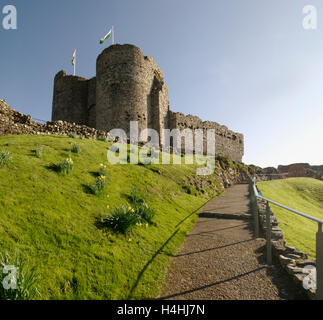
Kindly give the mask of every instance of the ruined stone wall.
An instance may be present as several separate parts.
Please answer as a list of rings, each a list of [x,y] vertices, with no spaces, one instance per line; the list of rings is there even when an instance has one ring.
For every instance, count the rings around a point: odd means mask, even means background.
[[[33,135],[48,134],[52,134],[56,135],[67,136],[71,133],[73,133],[88,139],[96,139],[99,137],[104,137],[111,142],[115,139],[106,132],[97,130],[93,128],[88,127],[84,125],[79,125],[74,123],[70,123],[63,121],[47,122],[46,124],[42,124],[32,120],[32,117],[29,115],[25,115],[12,109],[5,101],[0,99],[0,136],[9,135],[24,135],[29,134]]]
[[[139,131],[149,128],[155,129],[159,131],[160,121],[160,104],[164,103],[167,107],[162,106],[161,109],[168,108],[168,96],[160,100],[160,92],[164,90],[163,73],[152,58],[144,56],[139,48],[131,45],[114,45],[104,50],[98,58],[97,63],[96,110],[97,114],[96,123],[96,128],[107,131],[116,128],[120,128],[129,133],[130,121],[138,121],[139,125]]]
[[[160,136],[160,143],[164,145],[163,129],[177,129],[182,130],[187,128],[192,129],[214,129],[216,133],[216,154],[226,156],[241,163],[244,151],[244,139],[242,134],[232,132],[226,127],[214,122],[204,122],[198,117],[171,112],[169,108],[168,88],[164,81],[164,74],[153,59],[144,55],[138,47],[131,45],[114,45],[105,49],[99,56],[97,60],[97,66],[96,77],[89,80],[83,78],[66,75],[64,71],[59,72],[55,78],[52,121],[62,120],[82,125],[86,125],[100,130],[107,131],[118,128],[123,129],[129,136],[130,121],[139,121],[139,132],[148,128],[157,130]],[[206,149],[206,134],[204,140],[204,149]],[[145,135],[141,141],[146,141],[147,137]]]
[[[162,131],[164,129],[168,129],[169,127],[169,115],[170,111],[169,106],[169,101],[168,88],[166,84],[164,84],[162,89],[159,93],[159,126],[161,130],[160,139],[161,144],[164,144],[164,135]]]
[[[314,178],[319,180],[323,180],[323,166],[311,166],[310,164],[306,163],[295,163],[297,164],[283,165],[279,165],[277,171],[278,173],[287,174],[288,174],[288,177],[309,177]]]
[[[54,91],[52,113],[52,120],[54,121],[61,120],[82,125],[86,125],[88,122],[88,108],[87,104],[88,98],[88,83],[87,79],[81,77],[71,76],[67,76],[64,71],[60,71],[55,77],[54,84]]]
[[[233,132],[226,127],[214,122],[209,121],[203,122],[199,117],[190,115],[186,115],[179,113],[170,112],[169,119],[169,125],[170,129],[176,129],[183,130],[187,128],[192,130],[199,129],[204,129],[204,142],[203,146],[206,151],[206,129],[214,129],[216,134],[215,139],[215,150],[217,155],[221,155],[230,157],[234,161],[241,162],[244,154],[244,138],[242,134]]]
[[[90,127],[95,128],[96,126],[96,77],[92,78],[93,79],[88,80],[88,98],[87,102],[88,116],[88,120],[86,125],[87,125]]]

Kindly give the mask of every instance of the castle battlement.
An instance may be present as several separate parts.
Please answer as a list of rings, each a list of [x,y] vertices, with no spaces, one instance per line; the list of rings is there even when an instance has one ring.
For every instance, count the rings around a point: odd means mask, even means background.
[[[200,118],[170,111],[167,85],[164,81],[164,74],[152,57],[145,56],[139,48],[130,44],[120,45],[116,44],[107,48],[98,56],[96,66],[96,77],[89,80],[81,77],[67,75],[65,71],[60,71],[55,77],[52,116],[53,121],[61,120],[91,127],[104,131],[109,131],[116,128],[124,129],[129,135],[130,127],[130,121],[138,121],[140,131],[148,128],[157,130],[160,135],[160,143],[164,144],[163,129],[215,129],[216,135],[216,152],[220,155],[228,156],[233,160],[241,163],[244,151],[244,140],[242,134],[233,132],[226,127],[210,121],[203,122]]]

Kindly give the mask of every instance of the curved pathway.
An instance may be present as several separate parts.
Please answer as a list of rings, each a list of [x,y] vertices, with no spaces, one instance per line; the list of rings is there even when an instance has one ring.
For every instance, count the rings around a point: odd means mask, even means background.
[[[251,216],[249,209],[249,200],[248,185],[236,185],[227,190],[222,196],[211,200],[204,208],[196,225],[185,241],[179,252],[173,258],[168,271],[164,285],[164,290],[158,299],[182,299],[229,300],[244,299],[249,300],[297,299],[296,289],[292,281],[278,264],[268,268],[264,262],[265,240],[261,238],[254,239]]]

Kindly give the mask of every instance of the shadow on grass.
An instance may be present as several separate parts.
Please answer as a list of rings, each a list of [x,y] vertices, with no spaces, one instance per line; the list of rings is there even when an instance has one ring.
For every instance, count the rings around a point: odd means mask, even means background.
[[[209,201],[209,200],[207,201],[197,209],[191,213],[178,223],[175,227],[176,228],[177,228],[188,219],[193,215],[199,212]]]
[[[100,218],[96,218],[94,225],[97,229],[102,230],[109,230],[111,232],[115,230],[113,230],[109,228],[108,229],[106,225],[105,227],[104,221],[103,223]]]
[[[90,188],[92,187],[85,184],[82,184],[81,186],[82,188],[84,193],[94,195],[96,194],[94,193],[92,188]]]
[[[129,202],[131,202],[131,198],[129,194],[125,193],[122,193],[120,194],[121,198],[122,198],[128,201]]]
[[[99,173],[94,171],[90,171],[89,174],[96,178],[99,177]]]
[[[35,157],[40,158],[38,157],[37,156],[37,150],[35,149],[31,150],[25,154],[28,156],[32,156]]]
[[[9,147],[14,145],[14,142],[9,140],[10,141],[6,142],[5,143],[0,145],[2,147]]]
[[[60,173],[60,170],[58,165],[54,164],[49,164],[51,165],[45,166],[46,169],[57,173]]]
[[[120,194],[123,199],[128,200],[126,201],[134,205],[134,200],[132,195],[132,191],[129,192],[131,193],[124,193],[124,192]],[[136,194],[138,198],[140,198],[141,203],[143,201],[147,202],[146,201],[147,195],[139,190],[138,188],[133,188],[133,190]]]
[[[163,250],[167,245],[176,235],[179,231],[181,229],[178,229],[174,231],[174,232],[164,243],[154,254],[151,258],[145,265],[139,274],[135,282],[130,291],[129,296],[128,294],[127,300],[129,300],[132,298],[133,294],[139,283],[142,277],[147,269],[154,260]]]

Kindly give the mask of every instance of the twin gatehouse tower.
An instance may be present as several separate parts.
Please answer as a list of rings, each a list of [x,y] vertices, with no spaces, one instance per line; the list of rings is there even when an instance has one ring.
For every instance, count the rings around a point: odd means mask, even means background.
[[[244,138],[242,134],[233,132],[226,127],[210,121],[203,122],[199,117],[172,112],[169,105],[168,88],[164,80],[163,72],[152,58],[145,56],[138,47],[131,45],[121,45],[117,44],[107,48],[97,57],[96,72],[96,77],[89,80],[81,77],[67,75],[65,71],[61,71],[55,76],[52,115],[52,121],[61,120],[91,127],[99,130],[108,131],[117,128],[122,129],[129,133],[130,121],[138,121],[140,131],[147,128],[154,129],[160,134],[161,144],[164,138],[162,134],[163,129],[215,129],[216,135],[216,154],[226,156],[237,162],[241,162],[244,152]]]

